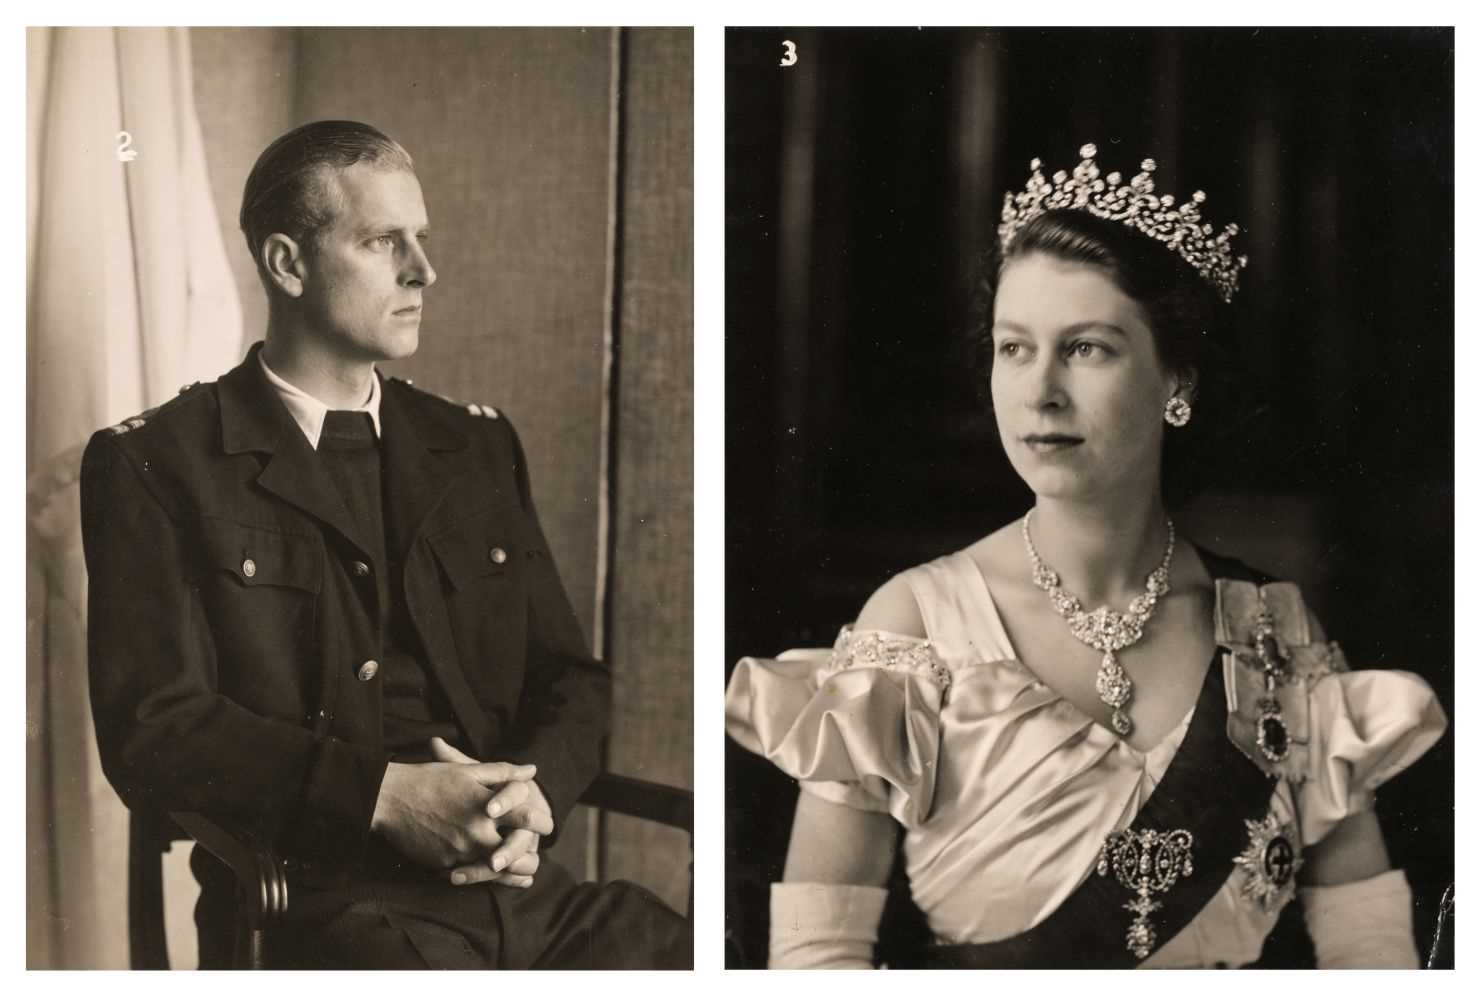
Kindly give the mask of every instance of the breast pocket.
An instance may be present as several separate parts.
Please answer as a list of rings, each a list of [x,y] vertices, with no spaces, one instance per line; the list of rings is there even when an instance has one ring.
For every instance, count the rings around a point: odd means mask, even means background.
[[[217,649],[219,685],[222,693],[271,714],[295,712],[305,689],[318,676],[318,613],[324,578],[325,552],[322,539],[208,516],[202,526],[198,586]]]
[[[514,517],[496,509],[429,536],[428,541],[441,575],[450,626],[463,671],[485,705],[506,701],[519,687],[519,678],[523,675],[526,632],[526,555]]]
[[[275,529],[253,526],[210,517],[205,523],[203,537],[207,572],[221,574],[243,588],[287,588],[315,594],[321,592],[324,563],[322,542],[319,538],[285,533]]]

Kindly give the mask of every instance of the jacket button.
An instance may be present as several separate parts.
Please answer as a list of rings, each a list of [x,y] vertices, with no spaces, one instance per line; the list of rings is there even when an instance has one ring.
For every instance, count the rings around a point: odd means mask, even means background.
[[[369,682],[375,677],[379,669],[379,665],[376,660],[372,659],[364,662],[360,667],[358,671],[358,678],[364,682]]]
[[[354,561],[351,566],[351,570],[354,575],[358,577],[365,577],[369,575],[371,571],[369,566],[364,561]]]
[[[241,569],[244,576],[249,578],[254,577],[257,569],[254,559],[247,558],[242,563]]]
[[[489,557],[491,561],[496,564],[501,564],[505,563],[508,557],[506,551],[499,547],[492,547],[489,551]]]

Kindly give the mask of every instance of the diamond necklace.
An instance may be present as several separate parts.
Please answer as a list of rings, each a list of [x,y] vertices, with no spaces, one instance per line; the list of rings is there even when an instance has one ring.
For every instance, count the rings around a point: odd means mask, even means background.
[[[1101,702],[1113,709],[1112,728],[1122,737],[1129,736],[1134,726],[1125,706],[1133,699],[1134,684],[1114,654],[1138,641],[1161,596],[1168,592],[1168,573],[1175,544],[1173,521],[1166,518],[1168,537],[1161,563],[1147,577],[1144,593],[1134,598],[1126,612],[1113,611],[1106,604],[1091,612],[1084,611],[1079,600],[1061,587],[1058,574],[1043,562],[1033,544],[1030,534],[1030,511],[1022,521],[1022,535],[1032,566],[1034,583],[1048,595],[1055,610],[1067,621],[1073,636],[1085,644],[1104,653],[1096,681],[1096,689]]]

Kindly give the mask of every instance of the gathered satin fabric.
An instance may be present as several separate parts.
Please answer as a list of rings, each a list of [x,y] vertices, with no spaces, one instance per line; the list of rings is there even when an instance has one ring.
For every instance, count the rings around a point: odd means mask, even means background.
[[[1018,662],[981,572],[966,553],[958,552],[904,572],[921,613],[928,639],[875,632],[846,634],[835,650],[794,650],[773,659],[742,659],[727,689],[727,733],[799,780],[803,791],[852,808],[890,813],[905,829],[903,848],[912,895],[940,944],[992,942],[1019,934],[1047,918],[1092,871],[1105,836],[1127,826],[1158,784],[1186,734],[1194,707],[1162,742],[1145,753],[1136,751],[1036,678]],[[1356,671],[1325,676],[1310,687],[1310,779],[1294,788],[1280,781],[1271,808],[1281,822],[1296,820],[1304,846],[1316,843],[1344,817],[1371,807],[1373,790],[1432,746],[1447,720],[1424,680],[1400,671]],[[1278,915],[1241,896],[1245,876],[1238,867],[1200,914],[1146,960],[1145,967],[1238,966],[1256,961]],[[865,658],[838,655],[864,640],[909,655]],[[1121,910],[1105,919],[1127,922]]]

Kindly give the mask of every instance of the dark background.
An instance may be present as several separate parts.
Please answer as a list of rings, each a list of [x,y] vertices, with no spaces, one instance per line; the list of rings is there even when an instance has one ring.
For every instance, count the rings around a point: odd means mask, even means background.
[[[1035,155],[1052,171],[1074,167],[1081,143],[1096,142],[1100,167],[1130,176],[1145,155],[1157,159],[1157,188],[1184,201],[1197,186],[1209,194],[1205,218],[1242,225],[1238,248],[1252,257],[1234,304],[1248,379],[1263,416],[1210,457],[1210,486],[1175,514],[1180,530],[1203,544],[1295,581],[1355,667],[1400,667],[1423,675],[1453,716],[1453,32],[1449,29],[1186,29],[752,29],[727,31],[727,442],[727,660],[827,644],[889,575],[967,544],[1024,512],[1033,498],[1011,470],[958,355],[977,258],[991,245],[1004,192],[1022,188]],[[781,874],[797,785],[727,741],[727,964],[765,965],[767,885]],[[1422,962],[1427,962],[1443,893],[1453,880],[1453,745],[1450,731],[1438,748],[1382,788],[1378,809],[1393,858],[1411,877]],[[797,44],[798,64],[780,68],[784,38]],[[1435,962],[1451,966],[1450,921]]]

